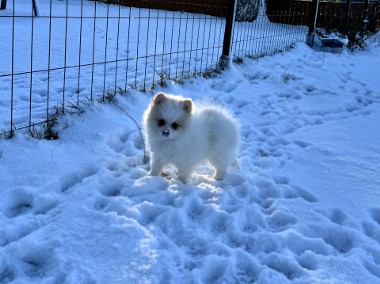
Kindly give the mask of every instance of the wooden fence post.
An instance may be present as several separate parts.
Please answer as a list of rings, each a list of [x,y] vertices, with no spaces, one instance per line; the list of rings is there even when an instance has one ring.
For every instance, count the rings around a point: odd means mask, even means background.
[[[309,21],[309,31],[307,36],[306,43],[311,47],[313,47],[314,44],[315,30],[316,25],[318,16],[318,12],[319,0],[313,0]]]
[[[222,69],[229,67],[230,61],[230,55],[231,45],[233,33],[233,28],[235,17],[236,1],[238,0],[228,0],[226,22],[224,35],[223,46],[222,54],[219,60],[219,67]]]

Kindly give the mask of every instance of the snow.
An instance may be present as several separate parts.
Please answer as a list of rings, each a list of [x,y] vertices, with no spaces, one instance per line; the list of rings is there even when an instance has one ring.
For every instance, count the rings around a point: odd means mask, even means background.
[[[141,124],[142,115],[155,92],[141,93],[133,90],[117,95],[115,102],[107,104],[94,103],[83,106],[84,112],[74,115],[61,116],[56,127],[60,139],[52,141],[32,139],[19,130],[11,140],[0,140],[0,283],[313,283],[380,283],[380,123],[380,90],[378,67],[380,63],[380,33],[370,39],[368,50],[351,52],[346,49],[340,54],[316,52],[301,42],[288,52],[252,61],[247,59],[214,78],[198,78],[186,80],[181,84],[169,83],[167,87],[153,90],[191,97],[196,104],[217,103],[229,109],[240,122],[241,132],[240,167],[231,169],[223,181],[211,180],[212,170],[207,164],[200,167],[188,185],[176,180],[146,176],[149,167],[143,163],[144,150],[138,130],[125,111]]]

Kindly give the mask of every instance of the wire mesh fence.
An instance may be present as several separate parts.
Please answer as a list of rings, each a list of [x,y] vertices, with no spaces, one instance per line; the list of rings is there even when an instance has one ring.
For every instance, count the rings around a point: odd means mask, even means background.
[[[231,50],[233,58],[251,57],[256,58],[267,55],[273,54],[277,52],[284,51],[292,47],[295,43],[304,41],[308,30],[307,24],[299,25],[293,25],[277,23],[274,20],[285,16],[277,12],[268,13],[266,7],[262,1],[257,11],[257,15],[255,20],[251,22],[235,22],[234,27],[234,34],[232,42],[232,50]],[[300,17],[300,15],[294,11],[290,13],[285,17]]]
[[[82,102],[87,100],[91,101],[110,93],[133,88],[145,91],[167,80],[181,80],[185,78],[209,73],[219,68],[219,60],[222,54],[226,18],[199,13],[194,13],[132,7],[85,0],[8,0],[7,9],[0,11],[0,105],[0,133],[4,135],[20,129],[30,129],[39,124],[45,124],[50,120],[52,111],[65,111],[79,107]],[[235,58],[246,56],[258,57],[287,49],[297,42],[306,40],[307,27],[270,22],[263,2],[261,2],[256,19],[251,22],[236,22],[233,35],[231,55]],[[35,17],[36,4],[39,15]]]

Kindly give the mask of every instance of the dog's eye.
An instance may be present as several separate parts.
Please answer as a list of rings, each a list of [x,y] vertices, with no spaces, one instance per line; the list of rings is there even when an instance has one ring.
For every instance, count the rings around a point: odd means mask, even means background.
[[[179,127],[179,124],[175,122],[171,124],[172,129],[175,130]]]
[[[158,126],[164,126],[165,124],[165,120],[163,119],[159,119],[158,122]]]

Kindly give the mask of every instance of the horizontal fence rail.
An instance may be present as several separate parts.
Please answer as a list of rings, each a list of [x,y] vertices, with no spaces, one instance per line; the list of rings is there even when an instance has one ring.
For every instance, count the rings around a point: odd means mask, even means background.
[[[193,0],[192,2],[168,0],[110,0],[104,2],[81,0],[6,0],[7,7],[0,12],[0,137],[11,135],[15,130],[24,129],[33,130],[38,124],[47,125],[54,114],[78,109],[83,102],[103,98],[109,94],[134,88],[144,91],[152,88],[168,80],[182,80],[189,77],[208,74],[219,69],[225,40],[226,20],[230,0]],[[301,9],[301,4],[287,8],[286,12],[279,12],[273,8],[273,0],[265,2],[257,0],[254,4],[253,14],[248,18],[236,11],[238,19],[234,24],[231,42],[230,58],[237,59],[247,56],[259,57],[288,49],[298,42],[304,41],[307,33],[308,8]],[[33,16],[37,10],[39,16]],[[241,7],[238,1],[237,8]]]

